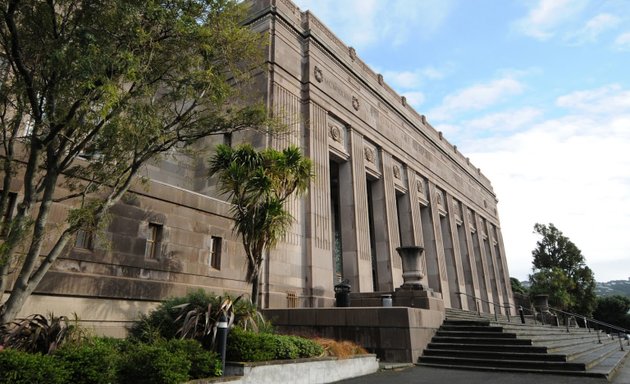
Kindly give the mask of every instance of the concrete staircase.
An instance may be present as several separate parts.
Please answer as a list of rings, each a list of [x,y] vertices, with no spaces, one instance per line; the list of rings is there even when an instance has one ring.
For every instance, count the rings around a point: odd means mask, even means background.
[[[611,378],[630,349],[627,342],[623,342],[623,352],[617,338],[610,338],[602,332],[598,340],[597,331],[581,328],[571,328],[569,333],[566,328],[546,325],[520,324],[520,318],[511,317],[511,322],[507,322],[507,317],[501,316],[496,320],[494,314],[481,314],[451,309],[447,309],[445,321],[423,353],[419,360],[420,365],[456,368],[546,373]]]

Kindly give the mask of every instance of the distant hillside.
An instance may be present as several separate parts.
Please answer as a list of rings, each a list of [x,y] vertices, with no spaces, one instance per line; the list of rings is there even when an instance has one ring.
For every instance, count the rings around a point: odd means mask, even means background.
[[[596,294],[599,296],[624,295],[630,297],[630,279],[626,280],[615,280],[607,282],[597,282],[596,289]]]
[[[606,296],[619,295],[630,296],[630,278],[627,280],[616,280],[605,282],[596,282],[596,296]],[[521,282],[524,287],[529,288],[530,284],[528,280]]]

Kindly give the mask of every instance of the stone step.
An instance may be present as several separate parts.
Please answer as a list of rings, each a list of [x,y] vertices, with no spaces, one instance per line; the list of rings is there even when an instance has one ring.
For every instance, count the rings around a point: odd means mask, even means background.
[[[528,345],[514,345],[480,344],[446,343],[432,342],[428,344],[427,349],[435,349],[446,350],[450,349],[455,350],[462,350],[474,352],[480,352],[495,351],[501,353],[507,353],[511,352],[522,353],[547,353],[547,348],[545,347]]]
[[[566,328],[544,325],[512,323],[474,316],[469,320],[463,319],[467,314],[458,313],[458,318],[453,318],[453,311],[447,311],[447,319],[432,340],[419,360],[419,364],[433,366],[466,369],[484,369],[520,372],[540,372],[575,375],[579,376],[610,377],[628,351],[620,351],[619,340],[609,338],[600,334],[601,343],[598,342],[597,333],[583,328],[570,328],[568,333]]]
[[[423,356],[419,359],[421,363],[439,364],[447,366],[460,365],[480,367],[509,368],[544,370],[567,371],[585,371],[585,364],[560,361],[519,360],[494,360],[472,357],[432,356]]]
[[[517,352],[493,351],[474,351],[474,358],[493,360],[516,360],[539,361],[551,361],[566,362],[567,360],[566,355],[557,354],[539,353]],[[429,348],[424,351],[424,356],[435,356],[456,357],[465,358],[470,357],[473,355],[470,350],[444,349],[430,348]]]
[[[475,331],[466,331],[444,330],[441,329],[436,332],[436,336],[455,337],[478,338],[490,337],[489,338],[513,339],[517,338],[515,334],[507,333],[492,331],[488,332],[479,330]]]

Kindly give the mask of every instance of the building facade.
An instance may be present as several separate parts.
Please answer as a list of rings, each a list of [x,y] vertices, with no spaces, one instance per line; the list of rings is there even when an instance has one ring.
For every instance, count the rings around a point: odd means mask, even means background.
[[[424,286],[441,293],[446,307],[476,310],[476,296],[485,312],[495,312],[494,303],[505,305],[513,302],[495,195],[489,180],[463,154],[398,95],[343,42],[310,12],[302,12],[289,0],[255,0],[248,23],[255,30],[268,33],[267,70],[256,79],[257,89],[273,113],[291,128],[291,133],[273,137],[241,132],[225,139],[233,143],[248,141],[259,147],[297,144],[314,163],[315,176],[308,195],[289,204],[296,221],[282,243],[265,258],[261,289],[263,306],[271,308],[296,307],[321,307],[334,305],[334,284],[347,279],[354,292],[392,291],[402,284],[402,266],[396,247],[416,244],[424,248]],[[196,288],[233,293],[250,292],[245,280],[245,256],[239,239],[232,232],[229,205],[218,197],[205,167],[216,138],[199,144],[198,155],[178,154],[148,165],[144,174],[150,181],[146,185],[134,187],[128,197],[113,209],[111,221],[102,237],[79,233],[74,249],[54,266],[24,310],[25,314],[53,309],[55,313],[77,312],[82,319],[99,327],[120,325],[165,297],[179,295]],[[56,211],[63,216],[63,206]]]

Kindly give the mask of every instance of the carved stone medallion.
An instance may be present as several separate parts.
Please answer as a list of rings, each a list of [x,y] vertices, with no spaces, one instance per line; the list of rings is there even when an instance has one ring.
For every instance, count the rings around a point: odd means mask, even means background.
[[[393,174],[396,179],[400,179],[401,177],[401,171],[399,166],[395,164],[393,167]]]
[[[424,194],[424,185],[422,180],[417,180],[416,184],[417,192],[422,195]]]
[[[341,142],[341,133],[340,128],[334,125],[330,125],[329,128],[329,133],[332,139],[337,142]]]
[[[360,104],[358,98],[355,96],[353,96],[352,99],[352,105],[356,112],[357,111],[358,111],[360,107]]]
[[[365,147],[364,150],[364,156],[367,161],[371,163],[374,163],[375,154],[373,149],[368,147]]]
[[[317,66],[315,66],[314,69],[314,76],[316,80],[316,81],[321,83],[323,80],[323,73],[321,69]]]

